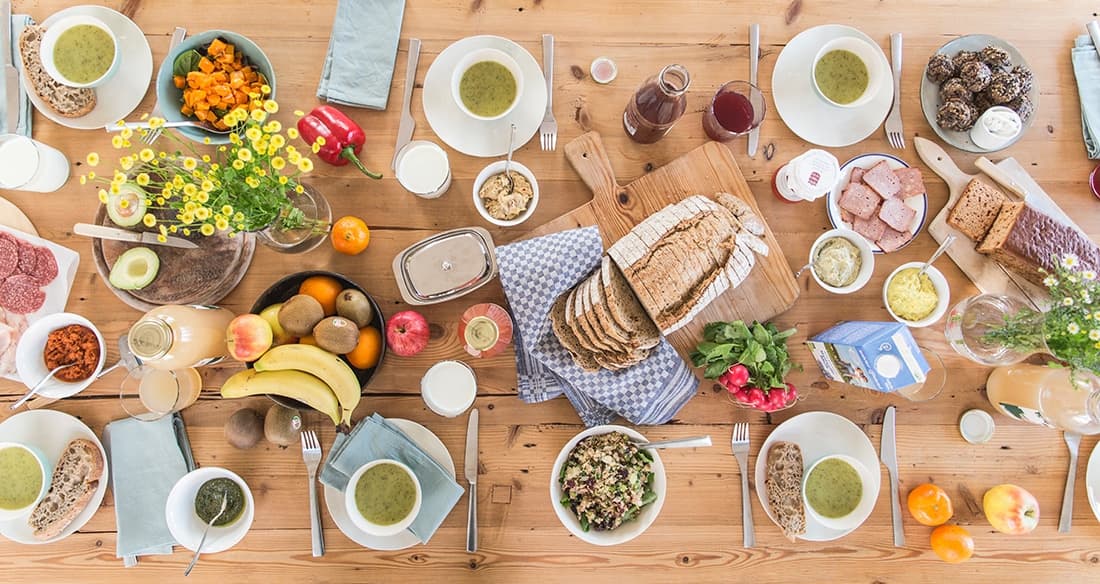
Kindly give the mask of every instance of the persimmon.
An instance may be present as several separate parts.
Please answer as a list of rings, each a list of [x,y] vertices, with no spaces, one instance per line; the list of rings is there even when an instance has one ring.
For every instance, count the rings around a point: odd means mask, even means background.
[[[932,531],[931,538],[931,548],[941,560],[950,563],[960,563],[966,561],[973,555],[974,547],[974,541],[966,529],[957,525],[941,525]]]
[[[328,276],[311,276],[302,282],[299,289],[299,293],[310,296],[317,300],[321,305],[326,316],[330,316],[336,314],[336,304],[337,298],[343,289],[343,285],[335,278]]]
[[[909,511],[914,518],[921,524],[933,527],[943,525],[953,516],[953,509],[951,501],[946,492],[939,486],[930,483],[926,483],[917,486],[909,492],[907,503]]]
[[[366,249],[369,244],[370,236],[369,228],[362,219],[352,216],[346,216],[337,220],[332,226],[331,235],[332,245],[337,252],[350,255],[357,255]]]

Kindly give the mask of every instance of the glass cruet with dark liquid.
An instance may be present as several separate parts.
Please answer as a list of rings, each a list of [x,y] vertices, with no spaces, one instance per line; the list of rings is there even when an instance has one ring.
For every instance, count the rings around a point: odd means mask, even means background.
[[[628,136],[637,142],[645,144],[653,143],[663,138],[686,111],[686,92],[690,84],[690,76],[686,68],[676,63],[665,67],[655,76],[650,78],[637,90],[628,103],[623,116],[623,125]]]

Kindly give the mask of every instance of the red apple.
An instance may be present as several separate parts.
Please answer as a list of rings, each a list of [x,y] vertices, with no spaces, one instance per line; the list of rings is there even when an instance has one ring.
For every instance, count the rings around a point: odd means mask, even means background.
[[[429,325],[424,316],[415,311],[410,310],[397,313],[388,320],[386,328],[386,336],[389,347],[396,354],[402,356],[413,356],[420,352],[427,346],[430,334]]]
[[[273,331],[269,323],[262,316],[255,314],[243,314],[233,319],[227,327],[227,344],[230,356],[240,361],[254,361],[264,354],[273,344]]]
[[[1030,532],[1036,527],[1039,521],[1039,503],[1033,495],[1019,486],[1008,484],[1001,484],[990,489],[983,495],[983,510],[992,527],[998,531],[1008,534],[1022,534]]]

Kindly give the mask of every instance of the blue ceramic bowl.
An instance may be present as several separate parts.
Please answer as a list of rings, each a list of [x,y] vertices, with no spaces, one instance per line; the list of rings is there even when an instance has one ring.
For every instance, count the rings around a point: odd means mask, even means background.
[[[211,30],[187,38],[171,51],[161,64],[156,79],[156,86],[157,103],[160,104],[161,114],[166,121],[198,121],[182,114],[179,107],[182,102],[182,90],[176,88],[173,82],[173,64],[177,56],[186,51],[194,49],[200,52],[216,38],[220,38],[242,52],[252,66],[264,75],[271,90],[270,99],[274,99],[276,94],[276,80],[273,68],[266,54],[251,40],[237,33],[221,30]],[[225,144],[229,142],[228,135],[193,127],[183,127],[174,129],[190,139],[200,143],[207,137],[213,144]]]

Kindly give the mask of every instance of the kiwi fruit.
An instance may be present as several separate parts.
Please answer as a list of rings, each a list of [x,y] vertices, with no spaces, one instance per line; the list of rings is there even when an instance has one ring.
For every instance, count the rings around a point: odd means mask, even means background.
[[[290,446],[299,442],[302,425],[301,413],[296,409],[285,407],[279,404],[273,404],[268,410],[265,416],[263,429],[265,438],[272,443],[284,447]]]
[[[354,350],[358,343],[359,335],[359,330],[354,322],[344,317],[336,316],[323,319],[313,328],[313,335],[318,347],[336,354],[345,354]]]
[[[249,408],[242,408],[234,413],[227,421],[224,430],[226,440],[236,448],[246,450],[255,446],[264,435],[264,421],[257,412]]]
[[[338,295],[336,303],[337,314],[354,322],[360,328],[369,324],[373,318],[373,309],[370,302],[364,293],[354,289],[345,289]]]
[[[313,329],[324,317],[324,309],[318,300],[308,295],[298,294],[284,302],[278,313],[278,320],[283,329],[291,335],[301,337],[309,334]]]

